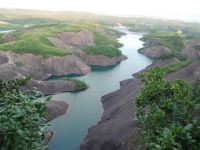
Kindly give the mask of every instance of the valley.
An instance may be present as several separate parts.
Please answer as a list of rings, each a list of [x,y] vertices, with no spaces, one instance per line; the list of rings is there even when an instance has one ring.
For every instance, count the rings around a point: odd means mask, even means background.
[[[18,9],[12,10],[0,9],[0,80],[7,82],[26,78],[30,76],[30,80],[19,89],[31,96],[36,90],[40,91],[44,97],[51,96],[52,100],[45,103],[47,115],[45,118],[50,125],[50,129],[46,132],[43,142],[48,146],[50,150],[58,150],[62,149],[73,150],[141,150],[146,149],[143,129],[141,123],[137,118],[137,106],[136,101],[141,92],[143,85],[140,74],[158,67],[165,73],[164,79],[172,81],[179,79],[186,81],[191,86],[192,92],[188,97],[195,100],[194,118],[199,118],[199,99],[200,51],[200,24],[193,22],[186,22],[175,20],[154,19],[138,17],[123,17],[96,15],[91,13],[65,12],[38,11]]]

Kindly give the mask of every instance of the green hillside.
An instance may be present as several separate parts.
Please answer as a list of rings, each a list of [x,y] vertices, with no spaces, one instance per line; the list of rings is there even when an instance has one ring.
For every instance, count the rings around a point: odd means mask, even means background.
[[[87,53],[93,55],[99,55],[97,54],[104,55],[110,57],[118,56],[122,53],[117,49],[121,46],[113,36],[118,37],[116,36],[122,33],[118,32],[114,32],[114,30],[104,26],[100,27],[106,31],[104,32],[108,33],[108,37],[102,33],[96,31],[96,27],[100,25],[84,23],[80,24],[68,23],[63,23],[49,24],[43,23],[45,24],[40,24],[29,26],[28,28],[24,28],[11,33],[12,35],[16,37],[16,41],[11,42],[7,43],[3,43],[3,34],[0,34],[0,49],[6,51],[10,51],[18,53],[29,53],[38,54],[44,56],[54,55],[58,56],[62,56],[71,55],[73,51],[54,47],[53,44],[48,41],[47,37],[56,37],[59,33],[66,32],[78,32],[84,30],[88,30],[92,32],[94,36],[95,44],[94,46],[90,47],[82,47],[83,50]]]

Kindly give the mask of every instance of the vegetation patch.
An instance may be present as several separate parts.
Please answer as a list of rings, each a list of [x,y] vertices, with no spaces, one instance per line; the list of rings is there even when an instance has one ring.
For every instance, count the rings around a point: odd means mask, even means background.
[[[11,33],[12,34],[16,37],[16,41],[8,43],[4,43],[3,39],[2,38],[3,34],[0,34],[0,49],[6,51],[12,51],[18,53],[31,53],[41,55],[45,57],[51,55],[62,56],[71,55],[72,53],[70,49],[68,50],[63,49],[54,47],[52,43],[48,41],[47,37],[56,37],[59,33],[66,32],[79,32],[83,30],[87,30],[91,31],[94,35],[95,41],[95,46],[87,47],[83,47],[82,49],[87,53],[91,55],[104,55],[110,57],[121,56],[121,51],[117,49],[123,45],[119,43],[118,43],[116,39],[112,37],[114,36],[118,36],[122,34],[121,32],[118,32],[105,26],[102,26],[102,29],[105,29],[105,32],[108,32],[108,36],[103,35],[103,33],[95,32],[97,25],[93,24],[85,23],[80,24],[66,23],[38,23],[40,24],[33,25],[28,27]]]
[[[169,53],[168,54],[164,54],[160,55],[161,56],[156,59],[160,60],[164,60],[169,59],[174,57],[180,60],[181,61],[187,61],[188,58],[183,54],[179,52],[174,52],[176,51]]]
[[[200,77],[196,82],[194,86],[193,87],[193,91],[192,98],[198,103],[200,103]]]
[[[8,43],[2,44],[0,44],[0,49],[3,50],[8,51],[12,51],[18,53],[31,53],[40,55],[44,56],[55,55],[60,56],[64,56],[72,54],[70,50],[66,50],[59,48],[54,47],[53,44],[48,41],[47,37],[51,36],[55,36],[59,33],[66,31],[72,32],[76,32],[80,31],[80,27],[78,25],[70,24],[51,24],[45,25],[47,24],[43,24],[41,25],[37,25],[29,27],[28,28],[24,30],[20,30],[12,33],[15,37],[16,35],[16,41]]]
[[[153,46],[157,45],[164,46],[172,50],[173,51],[181,51],[184,47],[183,39],[182,39],[181,35],[175,32],[151,32],[153,33],[145,34],[141,39],[141,40],[149,42],[150,43],[146,45],[149,46]]]
[[[92,55],[103,55],[111,58],[121,56],[122,52],[121,54],[121,51],[117,50],[119,49],[113,46],[114,45],[106,46],[102,45],[100,46],[94,46],[86,47],[83,49],[87,54]]]
[[[103,25],[102,27],[104,30],[105,31],[110,35],[118,37],[121,37],[122,35],[126,35],[126,33],[120,31],[112,28],[109,26],[107,26]]]
[[[121,44],[114,39],[106,37],[107,36],[104,36],[97,32],[93,32],[94,34],[95,40],[95,44],[97,45],[93,46],[88,46],[83,48],[83,49],[87,54],[92,55],[104,55],[111,58],[113,57],[117,57],[122,55],[121,51],[118,49],[123,45]]]
[[[19,60],[20,61],[16,61],[15,63],[17,67],[21,67],[24,66],[24,62]]]
[[[163,70],[161,71],[164,71],[165,73],[169,73],[177,71],[177,70],[182,68],[188,65],[192,62],[191,60],[187,60],[179,63],[173,64],[168,65],[168,66],[160,68]]]
[[[6,51],[10,51],[18,53],[31,53],[41,55],[45,57],[45,56],[54,55],[61,56],[65,56],[70,54],[72,53],[63,49],[57,48],[56,48],[50,45],[47,40],[43,39],[40,40],[39,38],[32,38],[31,40],[30,36],[28,39],[21,40],[4,44],[0,45],[0,49]],[[42,42],[43,41],[45,42]]]
[[[195,100],[191,99],[191,95],[192,89],[185,81],[179,80],[174,81],[170,81],[163,79],[164,73],[160,68],[156,68],[140,75],[144,86],[141,90],[141,95],[137,97],[136,101],[137,105],[137,117],[140,122],[144,128],[144,134],[146,149],[161,150],[198,150],[200,147],[199,138],[200,140],[200,121],[193,116],[197,104]]]
[[[200,31],[199,24],[197,23],[192,23],[194,24],[187,25],[182,27],[182,30],[185,35],[185,39],[188,40],[199,40],[200,38]]]
[[[194,49],[200,50],[200,45],[197,45],[193,47],[196,48]]]
[[[75,91],[80,91],[84,90],[88,88],[88,85],[84,82],[80,80],[76,79],[69,78],[67,77],[63,77],[62,80],[65,80],[72,81],[76,84],[76,88]]]
[[[17,80],[5,82],[1,80],[0,83],[0,146],[2,150],[31,150],[35,149],[40,150],[44,150],[45,148],[43,144],[44,136],[49,130],[49,128],[45,122],[45,118],[47,114],[46,107],[46,99],[41,94],[37,92],[33,96],[28,96],[20,91],[20,87],[24,85],[29,79],[28,77],[27,79]]]

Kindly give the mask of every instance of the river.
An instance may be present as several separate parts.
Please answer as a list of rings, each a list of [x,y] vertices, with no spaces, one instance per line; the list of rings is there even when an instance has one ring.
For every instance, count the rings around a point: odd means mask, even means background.
[[[139,40],[142,36],[142,34],[130,32],[125,28],[121,28],[120,30],[127,34],[118,39],[120,43],[124,45],[121,49],[122,53],[128,57],[128,59],[123,61],[117,65],[113,67],[102,68],[100,67],[94,67],[92,72],[84,76],[74,77],[85,82],[89,85],[88,89],[84,91],[76,93],[63,93],[52,96],[54,100],[59,100],[66,101],[70,106],[66,115],[60,117],[54,120],[50,123],[55,133],[54,137],[49,144],[50,150],[78,150],[79,146],[86,135],[88,130],[91,126],[96,124],[100,119],[103,112],[102,104],[100,100],[102,96],[118,89],[119,89],[119,81],[127,79],[132,77],[132,74],[141,71],[152,63],[150,59],[138,53],[137,50],[143,46],[143,42]]]
[[[16,30],[0,30],[0,33],[7,33],[15,31]]]

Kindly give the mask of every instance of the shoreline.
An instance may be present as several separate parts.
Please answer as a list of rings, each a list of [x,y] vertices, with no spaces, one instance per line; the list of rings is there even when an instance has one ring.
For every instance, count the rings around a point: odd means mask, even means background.
[[[48,102],[47,103],[47,114],[48,114],[46,118],[46,122],[48,123],[59,118],[60,117],[66,114],[67,114],[67,113],[70,109],[70,105],[67,103],[63,101],[56,101],[52,100]],[[54,138],[55,134],[56,134],[54,130],[50,130],[46,135],[44,139],[44,144],[47,145],[48,145],[49,142]]]
[[[80,150],[91,150],[95,147],[98,149],[96,150],[104,150],[104,148],[109,148],[109,150],[114,150],[118,149],[120,150],[124,150],[125,146],[121,145],[116,146],[113,141],[114,140],[107,141],[101,145],[101,143],[96,136],[96,135],[100,135],[104,137],[99,137],[103,140],[108,138],[106,137],[110,135],[106,134],[111,132],[109,131],[114,129],[111,129],[115,126],[113,123],[113,125],[109,127],[109,129],[105,131],[106,125],[102,125],[103,130],[99,131],[93,131],[99,126],[102,124],[105,124],[105,122],[110,120],[112,119],[114,114],[119,112],[121,108],[120,107],[115,110],[111,111],[112,112],[107,112],[109,106],[105,106],[108,105],[105,103],[110,103],[109,100],[110,100],[116,103],[116,99],[119,97],[120,93],[120,91],[128,85],[129,88],[129,85],[136,86],[135,85],[139,84],[139,86],[140,87],[141,87],[141,83],[138,78],[137,76],[139,73],[144,71],[154,66],[156,62],[154,62],[149,66],[148,66],[142,70],[133,74],[131,78],[126,79],[119,82],[120,86],[120,88],[119,89],[106,94],[101,97],[101,101],[103,109],[104,110],[100,120],[94,125],[89,128],[87,133],[84,139],[80,145]],[[131,100],[128,102],[130,107],[131,104]],[[127,127],[126,127],[124,127],[120,130],[127,129]],[[112,104],[114,105],[110,105],[110,107],[111,107],[116,104]],[[137,86],[137,89],[141,89]],[[135,91],[137,92],[137,90],[132,90]],[[125,94],[128,95],[128,92]],[[122,98],[124,97],[126,96],[122,96]],[[102,149],[102,145],[104,145]],[[111,137],[114,138],[116,137]],[[94,140],[96,139],[97,141]],[[114,100],[113,98],[114,96]]]
[[[93,71],[89,74],[85,76],[78,77],[77,79],[83,79],[88,83],[91,88],[76,95],[69,93],[64,93],[56,96],[57,99],[64,100],[64,97],[68,97],[67,103],[69,103],[72,108],[69,116],[66,117],[52,123],[53,128],[54,127],[57,136],[49,145],[53,149],[57,149],[61,146],[64,148],[68,148],[76,150],[80,145],[82,141],[87,134],[88,129],[98,123],[102,116],[103,111],[102,104],[100,101],[102,96],[109,92],[117,90],[120,87],[119,82],[122,80],[127,79],[131,77],[133,72],[142,69],[142,70],[152,63],[152,62],[149,58],[145,57],[137,52],[137,49],[142,46],[143,41],[139,40],[140,35],[127,34],[119,39],[119,41],[122,42],[124,46],[120,49],[124,55],[126,55],[130,58],[125,61],[122,61],[121,63],[110,70],[105,70],[99,73],[97,71]],[[84,121],[85,123],[81,123],[77,128],[72,126],[77,123],[77,119],[81,119],[85,116],[91,114],[93,111],[93,117]],[[131,49],[125,46],[130,44],[130,40],[133,40],[133,43],[137,43],[131,45]],[[127,70],[128,65],[130,67],[133,62],[135,66],[132,71],[132,69]],[[91,90],[94,93],[95,97],[89,97],[85,95],[91,94]],[[64,137],[69,142],[71,142],[75,144],[66,144],[63,139]],[[92,104],[95,105],[91,109],[91,111],[88,111],[88,106]],[[59,123],[64,128],[60,128],[57,123]],[[103,80],[107,85],[105,89],[105,84],[102,83]],[[99,108],[95,110],[95,114],[93,108]],[[81,111],[76,111],[80,109],[81,105]],[[88,125],[83,125],[87,122]],[[73,139],[70,135],[73,134]],[[139,62],[139,64],[135,63],[134,62]],[[110,80],[114,78],[114,81]],[[65,121],[67,117],[67,122]],[[65,130],[65,133],[62,131]],[[78,130],[78,132],[76,131],[74,130]],[[125,72],[122,74],[120,73]],[[81,103],[84,102],[84,104]]]
[[[117,90],[102,96],[101,100],[103,107],[104,111],[100,121],[94,126],[88,129],[87,135],[81,143],[80,150],[85,150],[92,149],[96,148],[96,150],[102,150],[106,149],[113,150],[128,150],[128,146],[130,146],[132,150],[144,149],[146,148],[142,148],[143,143],[142,136],[141,137],[142,132],[141,128],[137,121],[133,119],[136,117],[136,111],[135,98],[139,95],[141,87],[142,87],[142,83],[138,75],[140,73],[158,66],[163,67],[174,63],[173,60],[169,60],[161,61],[155,61],[149,66],[139,72],[133,74],[133,77],[122,81],[120,81],[120,88]],[[169,73],[164,77],[169,80],[174,80],[178,78],[184,80],[192,85],[196,81],[197,77],[197,73],[200,68],[200,61],[196,60],[174,72]]]

